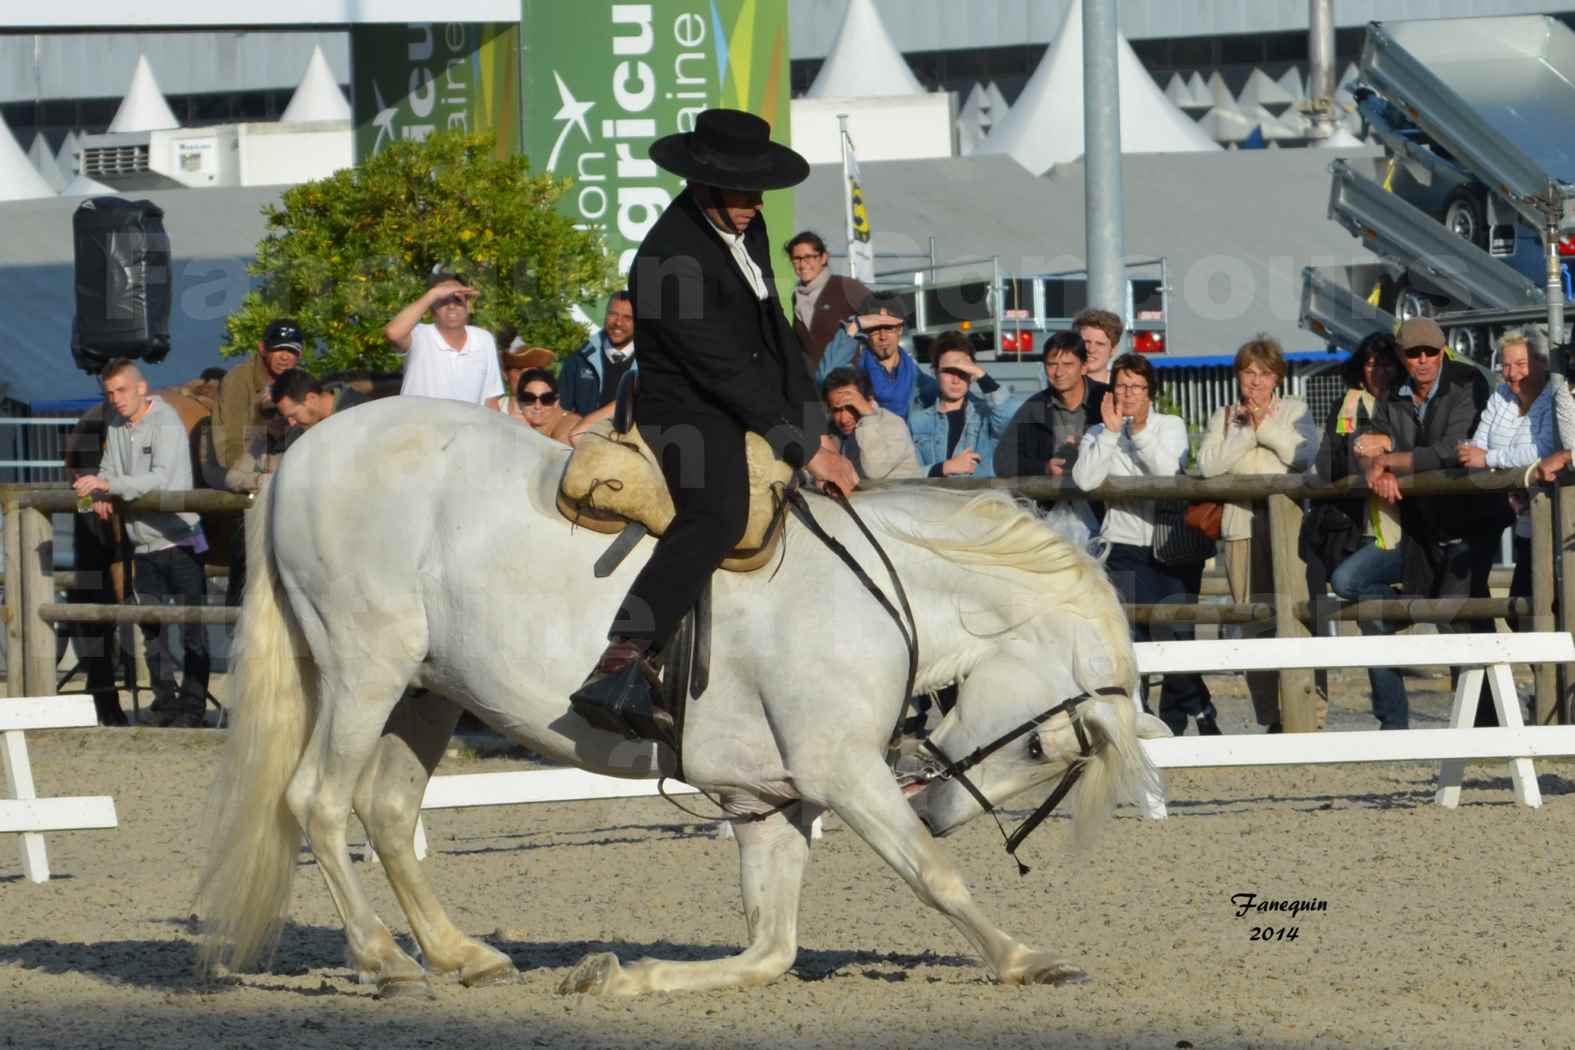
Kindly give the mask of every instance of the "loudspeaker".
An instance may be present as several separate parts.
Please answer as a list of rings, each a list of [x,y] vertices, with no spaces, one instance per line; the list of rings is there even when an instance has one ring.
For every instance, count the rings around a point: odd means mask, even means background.
[[[163,226],[163,210],[147,200],[129,201],[114,197],[96,197],[83,202],[73,215],[76,315],[73,322],[72,353],[76,365],[90,374],[97,374],[112,358],[125,357],[155,363],[166,357],[170,348],[169,325],[172,293],[169,238]]]

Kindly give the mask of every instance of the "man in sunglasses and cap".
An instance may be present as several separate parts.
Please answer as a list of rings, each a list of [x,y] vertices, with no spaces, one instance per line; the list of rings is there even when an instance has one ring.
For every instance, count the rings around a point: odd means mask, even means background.
[[[763,192],[793,186],[808,176],[808,163],[790,148],[770,141],[768,123],[743,111],[716,109],[701,113],[692,132],[666,136],[650,145],[650,159],[688,184],[658,219],[633,259],[629,277],[641,363],[634,417],[642,436],[658,458],[677,513],[630,589],[609,632],[609,643],[583,686],[571,697],[575,711],[600,729],[671,740],[672,715],[655,705],[653,657],[665,645],[724,557],[744,533],[749,496],[744,437],[750,431],[764,436],[780,459],[848,492],[858,484],[853,466],[844,456],[820,444],[827,420],[800,346],[777,295],[766,226],[760,212]]]
[[[256,353],[225,374],[212,416],[213,458],[222,475],[205,478],[211,487],[240,492],[255,491],[262,476],[271,469],[266,447],[270,428],[275,429],[274,439],[283,438],[284,429],[271,396],[271,386],[277,378],[297,365],[304,350],[305,336],[299,324],[292,318],[278,318],[267,326]]]
[[[1399,487],[1399,475],[1461,466],[1457,446],[1471,439],[1491,391],[1483,372],[1468,364],[1449,359],[1442,327],[1430,318],[1414,318],[1402,324],[1397,339],[1407,378],[1375,405],[1371,430],[1357,436],[1352,447],[1363,464],[1372,493],[1399,507],[1402,528],[1403,588],[1406,596],[1438,598],[1489,597],[1488,578],[1497,553],[1501,533],[1513,520],[1505,494],[1403,497]],[[1492,631],[1492,623],[1456,622],[1438,625],[1441,632]],[[1485,705],[1479,706],[1478,724],[1496,724],[1484,684]]]

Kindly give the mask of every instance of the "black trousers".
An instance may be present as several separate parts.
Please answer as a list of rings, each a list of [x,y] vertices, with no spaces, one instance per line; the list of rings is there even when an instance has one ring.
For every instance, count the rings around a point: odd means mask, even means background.
[[[1190,604],[1196,601],[1200,588],[1203,564],[1180,566],[1167,565],[1155,559],[1149,547],[1111,543],[1105,566],[1111,581],[1126,602],[1133,604]],[[1172,674],[1162,676],[1159,716],[1177,737],[1185,732],[1189,717],[1214,719],[1216,715],[1210,692],[1201,674]],[[1133,641],[1193,640],[1194,632],[1192,624],[1175,623],[1158,625],[1132,624]],[[1140,690],[1146,711],[1148,687],[1146,678]]]
[[[693,606],[724,557],[740,541],[748,521],[748,476],[743,427],[725,417],[697,416],[693,420],[672,426],[640,424],[640,434],[657,457],[674,503],[676,515],[628,593],[608,636],[648,641],[655,651],[670,640],[684,614]]]
[[[205,714],[210,665],[206,626],[198,624],[180,625],[183,654],[182,680],[177,698],[174,676],[174,662],[169,641],[170,626],[144,623],[141,627],[146,645],[146,656],[154,697],[152,709],[188,712],[199,716]],[[140,603],[150,605],[164,604],[205,605],[206,583],[202,557],[189,547],[175,546],[134,556],[135,590]]]

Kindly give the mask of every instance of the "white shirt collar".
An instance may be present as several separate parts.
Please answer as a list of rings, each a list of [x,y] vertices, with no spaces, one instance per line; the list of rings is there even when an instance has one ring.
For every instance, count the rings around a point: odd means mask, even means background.
[[[604,329],[602,335],[603,351],[608,360],[621,365],[635,355],[635,345],[632,340],[625,344],[624,348],[620,350],[612,345]]]
[[[724,229],[706,215],[707,220],[722,239],[729,250],[746,281],[759,299],[765,299],[767,295],[763,272],[747,252],[744,235],[733,233]]]

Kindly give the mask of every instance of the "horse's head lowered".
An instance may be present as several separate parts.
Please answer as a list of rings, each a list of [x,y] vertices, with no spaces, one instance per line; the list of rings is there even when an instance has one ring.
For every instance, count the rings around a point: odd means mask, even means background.
[[[1023,791],[1060,778],[1044,804],[1006,839],[1010,853],[1081,780],[1081,789],[1074,794],[1076,826],[1086,831],[1096,819],[1108,814],[1121,799],[1157,787],[1157,777],[1138,739],[1170,735],[1163,723],[1149,715],[1135,712],[1126,687],[1111,686],[1066,696],[1045,698],[1043,709],[1027,713],[1010,704],[976,703],[972,711],[962,703],[943,721],[926,745],[927,757],[934,760],[926,793],[927,823],[933,834],[944,835],[983,812],[992,812]]]

